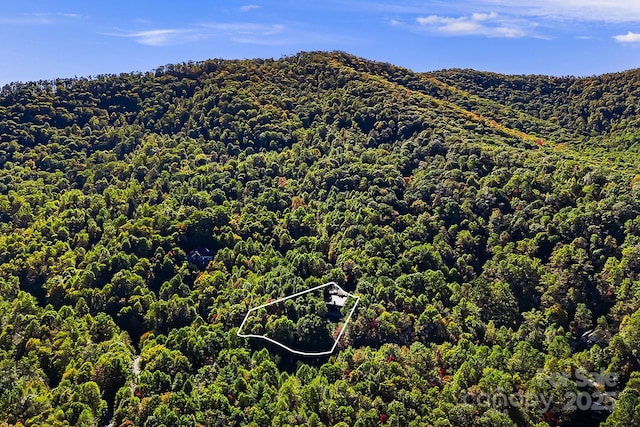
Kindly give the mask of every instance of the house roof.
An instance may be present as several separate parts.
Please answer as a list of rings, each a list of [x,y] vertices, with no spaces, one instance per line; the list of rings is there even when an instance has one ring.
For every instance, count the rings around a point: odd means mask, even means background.
[[[330,297],[329,302],[328,300],[326,304],[339,307],[343,307],[346,303],[348,296],[346,295],[331,294]]]
[[[197,256],[214,256],[215,252],[212,250],[208,248],[204,247],[198,247],[190,252],[189,255],[190,257]]]

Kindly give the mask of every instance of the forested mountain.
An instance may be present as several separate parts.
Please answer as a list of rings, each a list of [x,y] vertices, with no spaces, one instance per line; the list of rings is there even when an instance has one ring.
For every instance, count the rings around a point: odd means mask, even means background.
[[[477,426],[638,425],[640,414],[640,191],[637,100],[639,71],[586,78],[499,75],[468,70],[448,70],[424,74],[343,54],[314,52],[274,60],[208,61],[164,66],[149,72],[13,84],[2,88],[0,101],[0,425],[163,426],[227,425],[392,426]],[[324,358],[295,357],[265,342],[235,335],[250,308],[330,281],[361,298],[335,354]],[[291,299],[284,312],[262,311],[248,329],[309,349],[331,338],[322,299],[314,306]],[[193,262],[194,248],[213,256],[212,262]]]
[[[621,146],[620,141],[615,139],[611,145],[625,150],[637,142],[640,124],[637,104],[640,96],[640,70],[636,70],[587,78],[535,76],[504,76],[467,70],[445,70],[431,74],[434,78],[461,91],[497,102],[507,107],[559,125],[584,141],[591,137],[605,135],[611,141],[611,134],[623,137],[627,144]],[[638,150],[637,144],[633,149]]]

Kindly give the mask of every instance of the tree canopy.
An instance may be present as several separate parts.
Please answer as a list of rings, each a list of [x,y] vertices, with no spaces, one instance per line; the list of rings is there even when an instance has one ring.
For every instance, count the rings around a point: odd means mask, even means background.
[[[163,66],[149,72],[10,84],[0,91],[0,419],[5,426],[315,425],[554,426],[609,414],[567,406],[567,392],[596,399],[609,391],[618,402],[605,425],[625,426],[638,417],[640,356],[640,190],[637,101],[639,71],[589,77],[505,76],[468,70],[446,70],[424,74],[338,52],[307,52],[275,60],[211,60]],[[321,358],[295,357],[262,341],[242,339],[235,334],[250,307],[331,281],[361,299],[335,354]],[[266,312],[254,326],[287,341],[315,335],[329,341],[323,304],[309,305],[292,300],[277,311]],[[499,394],[548,397],[549,407],[512,405],[505,409],[481,399]],[[576,372],[617,374],[616,384],[605,387],[595,378],[583,385]],[[195,248],[209,248],[213,258],[198,266],[187,258]],[[137,355],[141,372],[132,370]]]

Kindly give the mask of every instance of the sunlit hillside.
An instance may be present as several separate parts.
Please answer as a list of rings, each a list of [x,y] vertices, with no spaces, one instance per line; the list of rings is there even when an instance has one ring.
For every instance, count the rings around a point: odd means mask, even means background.
[[[421,73],[336,52],[313,52],[272,60],[215,60],[165,66],[143,73],[11,84],[0,93],[0,426],[193,426],[197,425],[404,426],[481,426],[636,425],[640,412],[640,270],[639,71],[586,78],[500,75],[461,69]],[[331,281],[360,300],[331,357],[298,357],[266,341],[236,335],[249,309]],[[304,352],[330,347],[340,331],[341,306],[328,307],[320,298],[307,304],[291,298],[281,308],[258,311],[245,332],[272,337]]]

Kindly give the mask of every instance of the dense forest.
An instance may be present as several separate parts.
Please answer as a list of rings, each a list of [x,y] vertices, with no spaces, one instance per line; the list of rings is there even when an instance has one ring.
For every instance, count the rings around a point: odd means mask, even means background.
[[[640,170],[640,70],[587,78],[501,75],[460,69],[421,73],[336,52],[313,52],[272,60],[212,60],[163,66],[150,72],[10,84],[0,94],[0,426],[207,426],[212,425],[289,426],[640,426]],[[265,341],[238,337],[238,329],[251,308],[332,281],[361,299],[333,355],[323,357],[297,357]],[[310,351],[329,344],[343,324],[330,319],[322,296],[256,312],[246,328]],[[203,262],[193,261],[194,249],[212,255]]]

